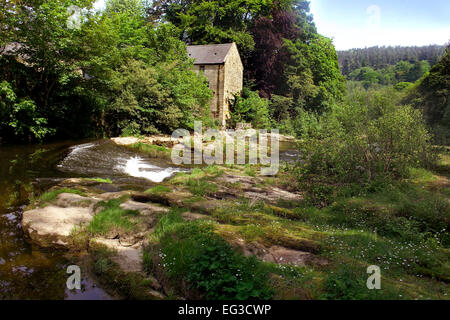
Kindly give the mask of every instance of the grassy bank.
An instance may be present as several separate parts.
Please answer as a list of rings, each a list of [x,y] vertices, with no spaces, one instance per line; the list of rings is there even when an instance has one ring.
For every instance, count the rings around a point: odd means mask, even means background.
[[[450,271],[449,238],[450,212],[449,173],[450,163],[448,150],[443,150],[438,165],[432,170],[412,169],[408,178],[365,185],[349,183],[307,184],[297,182],[296,170],[288,166],[272,177],[261,177],[257,166],[212,166],[181,173],[145,192],[97,203],[96,217],[79,235],[79,243],[89,244],[93,270],[103,284],[127,298],[254,299],[448,299],[448,287]],[[114,252],[90,245],[89,238],[119,235],[121,239],[141,232],[145,233],[142,255],[143,273],[123,273],[114,261]],[[373,265],[379,266],[381,271],[381,290],[369,290],[366,285],[368,277],[367,268]],[[122,208],[121,204],[129,200],[152,206],[156,213],[146,214]],[[270,194],[281,190],[299,195],[296,201],[270,201]],[[53,190],[40,199],[48,201],[61,192],[79,192],[74,189]],[[298,264],[288,258],[294,254],[305,258]],[[275,256],[278,251],[283,253],[276,259],[267,259],[267,255]]]
[[[222,200],[222,205],[209,211],[209,222],[199,223],[186,222],[175,212],[160,221],[151,246],[146,252],[146,264],[148,272],[155,272],[170,284],[182,282],[182,287],[171,288],[179,294],[218,298],[213,294],[218,291],[208,282],[223,283],[231,268],[219,260],[230,249],[225,247],[218,249],[221,239],[234,246],[234,253],[242,256],[242,252],[235,245],[239,240],[249,244],[256,242],[268,247],[276,245],[313,253],[328,263],[319,265],[314,263],[296,267],[263,262],[259,261],[250,268],[254,277],[262,287],[273,288],[269,291],[259,288],[257,298],[308,299],[446,299],[450,272],[449,249],[450,200],[448,176],[439,174],[449,165],[448,154],[442,156],[439,171],[415,170],[410,178],[384,185],[377,189],[351,185],[330,187],[327,191],[313,189],[308,191],[303,202],[294,206],[288,203],[269,204],[244,199]],[[211,167],[205,170],[196,169],[190,174],[179,174],[167,186],[155,188],[149,192],[170,192],[174,185],[185,187],[201,201],[214,194],[220,186],[215,179],[224,172],[229,173],[229,168]],[[367,266],[376,265],[381,268],[382,290],[367,290]],[[207,268],[217,268],[219,279],[204,277],[196,278],[192,273],[201,270],[200,266]],[[282,187],[290,173],[286,171],[276,177],[266,178],[263,184]],[[189,252],[203,246],[207,248],[205,252]],[[218,242],[205,239],[215,233]],[[233,293],[225,298],[241,298]],[[325,201],[317,203],[318,193]],[[240,173],[245,174],[246,168],[241,166]],[[192,260],[185,260],[188,251]],[[203,279],[205,283],[199,284],[199,279]],[[237,183],[233,188],[240,189]],[[235,165],[234,173],[239,171]]]

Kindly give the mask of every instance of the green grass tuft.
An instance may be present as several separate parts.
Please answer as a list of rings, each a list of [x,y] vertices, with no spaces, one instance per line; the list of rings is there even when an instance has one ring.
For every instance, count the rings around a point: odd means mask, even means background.
[[[92,181],[100,183],[112,184],[112,180],[108,178],[107,179],[101,178],[89,178],[86,180],[91,181]]]
[[[151,157],[155,158],[159,158],[160,157],[165,158],[170,157],[171,152],[169,148],[162,146],[146,144],[146,143],[139,142],[134,144],[130,145],[130,147],[139,151],[145,153]]]
[[[95,215],[93,219],[90,223],[87,230],[92,233],[98,235],[105,235],[109,232],[113,230],[132,231],[136,226],[134,222],[130,221],[129,217],[139,215],[139,211],[125,210],[120,208],[120,204],[125,200],[122,198],[120,199],[114,199],[107,202],[101,202],[97,204],[97,207],[104,207],[101,211]]]
[[[203,179],[189,179],[186,183],[186,185],[189,191],[195,196],[204,196],[210,193],[212,193],[217,192],[218,188],[216,184],[210,183],[207,181]]]
[[[145,191],[147,193],[154,194],[158,194],[170,193],[172,190],[168,187],[163,185],[159,185]]]

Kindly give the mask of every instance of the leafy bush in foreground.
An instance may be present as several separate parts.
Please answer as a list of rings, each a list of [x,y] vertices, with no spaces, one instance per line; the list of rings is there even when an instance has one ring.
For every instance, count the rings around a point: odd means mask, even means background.
[[[159,239],[160,257],[165,276],[178,283],[186,282],[191,294],[193,289],[208,299],[271,299],[272,293],[267,284],[268,276],[261,263],[254,258],[247,258],[235,252],[229,244],[213,232],[213,228],[211,224],[205,221],[183,222],[178,213],[171,213],[160,221],[155,233]]]
[[[380,178],[395,178],[407,176],[410,167],[421,167],[429,165],[433,160],[433,154],[430,142],[431,137],[421,116],[421,112],[408,106],[396,106],[390,92],[355,96],[346,104],[335,107],[333,111],[312,122],[309,114],[307,120],[299,124],[302,128],[302,142],[300,147],[305,161],[300,167],[302,174],[318,174],[336,178],[340,181],[349,182],[357,181],[370,183]]]

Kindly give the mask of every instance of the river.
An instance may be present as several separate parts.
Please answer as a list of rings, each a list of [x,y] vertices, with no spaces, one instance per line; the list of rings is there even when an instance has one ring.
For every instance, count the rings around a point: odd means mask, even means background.
[[[0,146],[0,299],[114,299],[98,286],[90,275],[83,274],[82,291],[71,291],[67,289],[66,282],[69,275],[65,273],[68,266],[74,263],[58,250],[45,250],[32,246],[25,240],[21,226],[21,215],[30,198],[39,196],[42,192],[68,177],[90,177],[107,178],[113,180],[115,185],[121,185],[125,188],[145,189],[184,169],[171,167],[167,161],[148,158],[127,148],[115,145],[109,140],[86,140],[82,141],[69,141],[49,144],[5,146]],[[286,161],[296,157],[296,153],[284,144],[279,158]],[[107,191],[115,191],[112,186],[106,184],[102,187]]]
[[[117,146],[108,140],[99,140],[95,141],[70,141],[58,143],[35,145],[0,146],[0,299],[112,299],[109,295],[95,284],[94,280],[87,275],[82,279],[82,291],[69,291],[66,287],[67,277],[66,270],[73,262],[64,257],[64,253],[53,250],[44,250],[34,247],[25,241],[21,226],[21,216],[24,206],[28,205],[30,197],[37,196],[50,187],[65,178],[72,177],[95,177],[112,179],[116,183],[144,189],[152,186],[152,181],[159,182],[171,175],[179,169],[169,167],[167,163],[153,159],[148,159],[126,148]],[[106,183],[104,187],[107,192],[109,187]]]

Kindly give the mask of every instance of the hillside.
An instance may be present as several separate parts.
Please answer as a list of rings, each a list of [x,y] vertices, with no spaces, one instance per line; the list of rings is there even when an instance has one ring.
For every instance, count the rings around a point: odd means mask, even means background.
[[[348,50],[344,51],[338,51],[339,63],[342,72],[346,77],[355,70],[364,67],[370,67],[376,70],[385,68],[396,64],[402,61],[413,63],[417,61],[428,61],[429,65],[434,65],[438,60],[440,56],[444,53],[445,46],[431,45],[430,46],[416,47],[403,47],[399,46],[393,47],[374,47]]]

